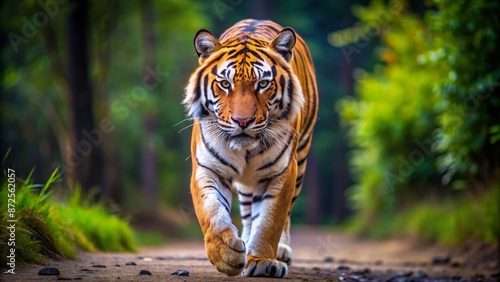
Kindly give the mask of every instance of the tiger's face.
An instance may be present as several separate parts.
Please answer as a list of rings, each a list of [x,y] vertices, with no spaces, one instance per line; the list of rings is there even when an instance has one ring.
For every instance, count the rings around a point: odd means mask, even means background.
[[[183,102],[188,112],[189,117],[204,121],[229,143],[230,148],[240,149],[244,147],[254,146],[263,138],[270,140],[273,132],[293,122],[300,111],[304,100],[300,84],[297,78],[293,73],[289,64],[293,56],[292,50],[295,43],[295,33],[290,29],[284,29],[272,40],[266,40],[261,37],[245,35],[219,42],[211,33],[205,30],[201,30],[196,34],[194,42],[200,65],[191,77],[186,90],[186,95]]]

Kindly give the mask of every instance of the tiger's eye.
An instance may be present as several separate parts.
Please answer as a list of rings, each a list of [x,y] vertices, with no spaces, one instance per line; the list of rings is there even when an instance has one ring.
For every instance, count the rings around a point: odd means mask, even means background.
[[[258,84],[259,88],[264,88],[268,86],[269,82],[268,80],[261,80]]]
[[[225,80],[222,80],[220,83],[220,85],[224,88],[229,89],[231,85],[229,81]]]

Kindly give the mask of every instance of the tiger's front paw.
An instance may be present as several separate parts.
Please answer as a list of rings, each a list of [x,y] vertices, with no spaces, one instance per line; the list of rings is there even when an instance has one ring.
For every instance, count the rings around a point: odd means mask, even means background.
[[[234,276],[240,274],[245,264],[246,259],[245,250],[245,244],[235,233],[231,228],[225,228],[222,232],[216,233],[210,233],[205,235],[205,246],[210,262],[216,267],[218,271],[224,273],[229,276]]]
[[[243,275],[249,277],[265,277],[286,278],[288,269],[287,264],[281,261],[272,259],[254,258],[250,258],[245,269],[243,272]]]

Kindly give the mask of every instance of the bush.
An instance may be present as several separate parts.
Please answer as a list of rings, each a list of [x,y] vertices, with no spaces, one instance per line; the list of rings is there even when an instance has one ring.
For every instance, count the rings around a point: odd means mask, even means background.
[[[49,188],[60,181],[56,170],[44,185],[34,185],[31,181],[31,174],[24,181],[16,180],[15,205],[15,216],[17,220],[15,234],[15,245],[16,263],[39,263],[46,257],[58,259],[65,258],[73,259],[80,249],[92,252],[97,250],[104,251],[132,251],[136,249],[131,230],[126,222],[114,215],[110,215],[102,204],[91,204],[82,198],[78,189],[69,198],[65,204],[55,201]],[[7,209],[7,200],[9,195],[7,178],[5,174],[1,184],[0,197],[3,206],[0,212],[0,230],[6,230],[8,223],[9,213]],[[12,246],[8,245],[8,232],[2,232],[0,236],[0,264],[5,268],[7,256]]]
[[[353,229],[359,233],[383,235],[407,232],[449,244],[460,244],[470,238],[491,242],[500,237],[498,204],[500,180],[500,149],[497,143],[500,139],[500,115],[496,114],[500,105],[499,87],[500,59],[497,55],[500,38],[499,3],[482,0],[466,1],[436,0],[433,4],[437,10],[426,10],[422,18],[403,9],[396,13],[379,1],[372,1],[371,7],[356,7],[354,10],[362,25],[369,25],[379,15],[391,15],[380,29],[381,45],[377,51],[380,62],[371,73],[359,70],[356,74],[356,99],[344,98],[338,105],[339,112],[349,129],[349,140],[353,148],[351,166],[357,183],[349,189],[349,195],[357,211]]]
[[[381,30],[382,46],[377,49],[380,61],[371,74],[361,70],[356,70],[356,91],[359,96],[355,99],[344,99],[337,105],[345,125],[349,125],[349,139],[353,148],[351,165],[357,184],[349,189],[349,194],[362,219],[368,223],[383,212],[393,213],[398,204],[403,204],[407,198],[424,193],[438,183],[439,175],[434,165],[436,155],[427,143],[432,143],[436,126],[434,110],[435,98],[433,87],[441,75],[441,69],[426,65],[422,59],[426,56],[428,35],[426,28],[421,19],[404,11],[399,14],[392,14],[391,18]],[[373,4],[369,7],[358,7],[356,11],[362,22],[369,23],[374,14],[389,14],[388,7]]]

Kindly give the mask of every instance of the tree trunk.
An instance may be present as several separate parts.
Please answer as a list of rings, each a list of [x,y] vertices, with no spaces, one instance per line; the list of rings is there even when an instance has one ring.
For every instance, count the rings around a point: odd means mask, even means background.
[[[95,127],[94,123],[92,105],[92,95],[91,86],[89,78],[89,60],[87,36],[88,20],[88,2],[84,0],[79,1],[73,0],[71,4],[73,8],[68,15],[67,22],[68,56],[68,78],[71,91],[71,99],[69,111],[71,128],[72,135],[73,135],[71,148],[72,156],[75,160],[74,165],[75,177],[74,182],[81,185],[84,191],[88,191],[92,188],[97,187],[97,193],[100,193],[102,174],[102,156],[100,146],[103,136],[98,134],[99,128]]]
[[[141,166],[142,188],[146,206],[147,212],[151,213],[156,211],[158,195],[155,150],[153,140],[153,136],[156,129],[156,120],[152,113],[146,111],[144,114],[144,131],[141,152]],[[154,14],[153,5],[151,0],[142,1],[142,16],[143,34],[145,78],[144,83],[156,83],[153,81],[148,81],[153,79],[147,71],[146,68],[155,68],[154,62],[155,58],[155,44],[156,40],[154,30]],[[150,91],[150,94],[154,89]]]
[[[348,209],[346,195],[346,191],[349,186],[352,185],[352,180],[350,176],[347,157],[346,155],[348,150],[345,139],[340,139],[339,146],[337,149],[338,154],[334,157],[336,165],[332,166],[336,169],[333,173],[334,179],[333,188],[334,186],[332,214],[340,222],[346,219],[348,215]],[[344,58],[342,58],[339,65],[340,81],[344,94],[350,96],[353,94],[353,60],[349,61]],[[349,13],[346,13],[343,20],[343,26],[348,26],[352,25],[353,19]],[[346,136],[345,132],[342,136]]]
[[[92,17],[99,20],[93,27],[97,29],[96,44],[96,63],[97,71],[95,76],[94,93],[95,93],[96,117],[101,120],[111,117],[110,109],[109,92],[107,88],[108,76],[110,66],[111,50],[112,46],[107,38],[109,37],[119,21],[119,17],[121,13],[119,0],[110,0],[105,3],[107,4]],[[103,196],[113,204],[122,206],[124,198],[122,188],[120,174],[120,161],[118,148],[114,129],[110,132],[107,132],[104,137],[102,146],[103,160]],[[109,13],[109,11],[114,11],[114,13]]]

